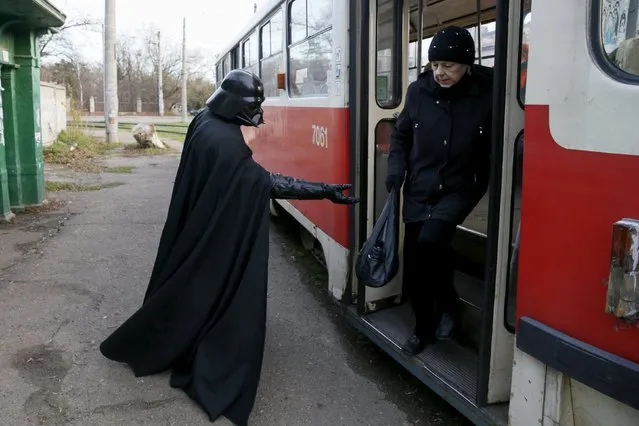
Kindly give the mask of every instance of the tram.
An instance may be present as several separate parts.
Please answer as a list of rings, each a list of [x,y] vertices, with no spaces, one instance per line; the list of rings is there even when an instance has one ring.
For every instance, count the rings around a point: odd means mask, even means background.
[[[637,0],[268,0],[219,57],[216,70],[219,81],[232,68],[248,69],[261,77],[266,87],[265,126],[243,130],[256,160],[271,171],[315,181],[350,183],[361,202],[356,206],[336,205],[326,201],[272,201],[272,214],[287,213],[299,222],[307,248],[320,250],[328,272],[328,289],[352,324],[477,425],[639,425],[639,289],[639,179],[639,17]],[[354,274],[355,260],[385,202],[386,159],[394,120],[402,107],[407,87],[427,65],[428,42],[437,30],[450,24],[468,27],[476,41],[477,63],[494,67],[495,75],[491,182],[488,194],[459,228],[454,243],[457,258],[455,285],[464,309],[456,339],[434,343],[416,357],[405,356],[399,348],[411,332],[413,319],[402,294],[401,273],[383,288],[368,288]]]

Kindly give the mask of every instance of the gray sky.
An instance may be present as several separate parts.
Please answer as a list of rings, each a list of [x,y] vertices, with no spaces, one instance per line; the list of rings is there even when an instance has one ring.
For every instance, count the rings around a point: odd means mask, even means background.
[[[117,35],[134,34],[151,25],[158,27],[167,43],[171,44],[182,42],[182,19],[187,18],[187,44],[189,48],[201,50],[214,56],[241,30],[253,14],[253,6],[256,2],[259,8],[265,0],[179,0],[175,1],[151,0],[119,0],[116,5]],[[75,17],[88,17],[104,22],[104,0],[49,0],[71,19]],[[85,58],[91,61],[102,62],[102,37],[100,33],[91,34],[84,31],[73,31],[73,39]]]

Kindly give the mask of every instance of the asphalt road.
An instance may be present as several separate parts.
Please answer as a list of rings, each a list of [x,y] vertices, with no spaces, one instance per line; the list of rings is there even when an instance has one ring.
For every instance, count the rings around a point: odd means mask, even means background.
[[[178,159],[178,155],[135,158],[112,158],[108,165],[129,165],[135,167],[131,174],[84,175],[85,183],[92,180],[106,186],[99,191],[62,193],[56,195],[68,204],[44,215],[18,217],[16,224],[0,226],[0,235],[4,242],[20,237],[20,256],[0,266],[0,424],[5,425],[198,425],[211,424],[203,413],[180,391],[170,388],[167,374],[136,379],[126,367],[103,358],[98,350],[99,343],[137,309],[142,300],[165,217]],[[326,272],[302,248],[291,224],[277,220],[272,224],[267,333],[262,376],[251,425],[466,425],[455,410],[423,386],[342,319],[326,294]],[[50,172],[50,178],[60,178],[60,172]]]

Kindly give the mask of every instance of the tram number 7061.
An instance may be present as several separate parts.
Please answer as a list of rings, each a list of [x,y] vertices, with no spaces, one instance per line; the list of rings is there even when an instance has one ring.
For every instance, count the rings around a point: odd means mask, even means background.
[[[312,127],[313,132],[312,139],[313,144],[323,148],[328,148],[328,131],[327,127],[322,126],[313,124]]]

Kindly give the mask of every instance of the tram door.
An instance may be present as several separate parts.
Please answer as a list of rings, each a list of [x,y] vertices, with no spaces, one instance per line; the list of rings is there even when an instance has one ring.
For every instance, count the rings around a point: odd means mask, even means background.
[[[512,213],[518,209],[519,198],[513,190],[513,172],[517,141],[521,139],[523,124],[523,109],[519,100],[520,45],[522,37],[522,19],[529,8],[530,0],[454,0],[446,1],[424,0],[377,0],[368,3],[367,56],[368,95],[367,110],[367,165],[361,170],[366,172],[366,236],[370,234],[387,198],[385,183],[389,143],[396,116],[403,108],[407,86],[418,77],[427,61],[430,37],[442,26],[453,24],[468,28],[476,41],[477,63],[491,67],[495,64],[496,53],[505,59],[495,71],[496,100],[494,113],[502,124],[493,130],[498,148],[495,152],[491,189],[458,230],[454,245],[456,253],[456,270],[455,285],[464,310],[458,324],[458,338],[420,356],[427,369],[434,368],[436,376],[448,375],[445,381],[475,404],[481,405],[504,402],[509,399],[513,346],[513,338],[510,317],[514,300],[513,280],[508,280],[509,262],[518,220]],[[396,346],[401,345],[410,332],[412,314],[402,305],[402,269],[394,280],[382,288],[374,289],[359,284],[357,297],[359,314]],[[501,32],[497,36],[497,21],[501,22]],[[400,241],[403,240],[403,226],[400,226]]]
[[[404,10],[407,2],[392,0],[377,0],[368,3],[368,46],[361,46],[368,51],[367,75],[368,79],[367,144],[362,148],[367,150],[367,164],[361,170],[367,173],[366,182],[367,191],[365,213],[361,219],[365,223],[366,235],[370,235],[376,220],[382,211],[388,195],[385,186],[388,152],[391,134],[394,127],[395,116],[401,111],[405,94],[408,84],[403,75],[406,65],[405,56],[402,51],[405,45],[403,37],[397,35],[408,33]],[[365,287],[360,285],[358,289],[358,310],[360,314],[371,312],[397,304],[401,302],[402,273],[401,269],[392,282],[379,289]],[[403,227],[400,227],[400,243],[403,237]]]

